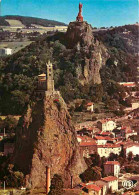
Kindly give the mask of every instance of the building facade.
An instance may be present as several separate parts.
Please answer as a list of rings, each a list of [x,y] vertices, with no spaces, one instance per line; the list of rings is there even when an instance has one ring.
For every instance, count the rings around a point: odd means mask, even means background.
[[[118,161],[106,161],[108,162],[104,163],[104,174],[108,176],[108,175],[112,175],[116,177],[120,176],[119,175],[120,169],[120,165]]]
[[[113,153],[119,155],[121,150],[121,146],[119,144],[115,145],[117,144],[108,144],[106,145],[98,145],[97,148],[97,153],[101,156],[99,157],[103,157],[103,156],[107,158],[107,156],[108,158],[111,153]]]
[[[98,121],[97,123],[97,127],[102,131],[111,131],[115,129],[116,127],[116,123],[114,121],[110,120],[101,120],[103,121]]]
[[[101,180],[105,182],[107,186],[107,190],[112,190],[110,191],[114,192],[118,191],[118,178],[114,176],[107,176],[109,177],[105,177],[101,179]]]
[[[4,48],[0,49],[0,56],[12,55],[12,49],[8,48]]]

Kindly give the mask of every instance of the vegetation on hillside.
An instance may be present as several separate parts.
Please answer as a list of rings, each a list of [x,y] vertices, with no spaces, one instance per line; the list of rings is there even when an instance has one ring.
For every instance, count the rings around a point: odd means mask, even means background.
[[[0,17],[0,26],[10,26],[8,22],[1,16]]]
[[[34,98],[33,97],[33,93],[35,89],[37,80],[37,75],[43,72],[46,72],[46,62],[50,59],[54,66],[54,72],[55,88],[59,90],[67,103],[74,99],[78,98],[87,99],[91,101],[98,102],[102,101],[106,103],[107,107],[111,108],[114,111],[118,109],[118,107],[122,111],[127,102],[122,100],[124,99],[126,90],[128,92],[130,91],[125,89],[116,82],[125,81],[132,81],[136,80],[136,76],[137,60],[134,54],[126,52],[120,48],[117,44],[112,46],[111,40],[106,40],[104,39],[106,35],[109,36],[109,31],[104,37],[99,35],[98,32],[97,38],[104,42],[109,52],[110,57],[107,61],[105,66],[101,70],[101,75],[102,83],[101,85],[89,83],[83,87],[80,83],[80,78],[77,78],[76,71],[76,67],[82,63],[85,50],[78,51],[74,48],[75,49],[67,49],[65,45],[66,41],[63,33],[57,33],[56,35],[48,37],[49,38],[44,37],[40,39],[23,49],[9,57],[0,59],[0,113],[5,115],[10,114],[22,114],[24,109],[28,103],[32,101],[30,97]],[[116,64],[115,61],[119,61]]]
[[[53,26],[61,26],[65,25],[63,26],[67,25],[64,23],[52,20],[45,19],[32,17],[20,16],[9,15],[1,17],[0,18],[0,25],[5,26],[9,26],[9,23],[5,20],[7,19],[18,20],[24,25],[28,27],[32,25],[30,24],[34,24],[39,25],[46,27]]]

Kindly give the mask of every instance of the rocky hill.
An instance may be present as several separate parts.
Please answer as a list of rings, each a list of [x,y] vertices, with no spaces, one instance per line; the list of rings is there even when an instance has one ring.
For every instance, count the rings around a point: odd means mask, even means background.
[[[82,57],[82,62],[79,64],[75,64],[76,73],[79,80],[82,85],[84,85],[88,83],[96,84],[100,84],[101,82],[100,73],[100,68],[104,65],[106,64],[106,61],[109,57],[109,55],[106,47],[100,42],[94,38],[93,34],[93,30],[91,26],[86,22],[79,23],[77,22],[72,22],[71,24],[70,22],[66,35],[67,48],[76,48],[76,53],[81,53]]]
[[[46,183],[46,166],[49,166],[51,171],[51,179],[55,173],[56,174],[61,175],[64,182],[64,187],[71,187],[71,176],[73,176],[73,184],[77,185],[80,181],[79,175],[86,169],[86,165],[84,161],[80,156],[78,144],[75,131],[72,125],[71,121],[70,116],[67,110],[66,105],[58,91],[55,95],[50,95],[46,92],[44,100],[35,102],[32,106],[28,107],[27,112],[20,121],[16,137],[15,163],[19,170],[22,170],[25,175],[26,179],[26,186],[30,188],[36,188],[45,187]],[[58,103],[55,99],[59,99]]]
[[[52,20],[45,19],[32,17],[22,16],[7,15],[7,16],[0,17],[0,26],[10,26],[10,25],[7,20],[15,20],[19,21],[24,25],[28,27],[32,25],[33,24],[34,24],[46,27],[55,26],[65,26],[66,24],[64,23]]]

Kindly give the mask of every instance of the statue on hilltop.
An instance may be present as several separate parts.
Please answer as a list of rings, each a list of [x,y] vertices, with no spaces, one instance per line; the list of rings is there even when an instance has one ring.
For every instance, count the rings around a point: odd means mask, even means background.
[[[83,22],[82,9],[83,6],[80,2],[79,5],[79,11],[78,15],[76,19],[77,22]]]

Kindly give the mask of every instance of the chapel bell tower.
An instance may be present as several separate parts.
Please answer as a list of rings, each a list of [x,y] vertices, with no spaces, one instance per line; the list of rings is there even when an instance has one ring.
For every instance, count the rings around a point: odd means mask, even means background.
[[[51,62],[49,61],[48,60],[47,67],[47,77],[46,75],[47,79],[47,91],[51,92],[54,91],[54,85],[53,72],[53,66]]]

